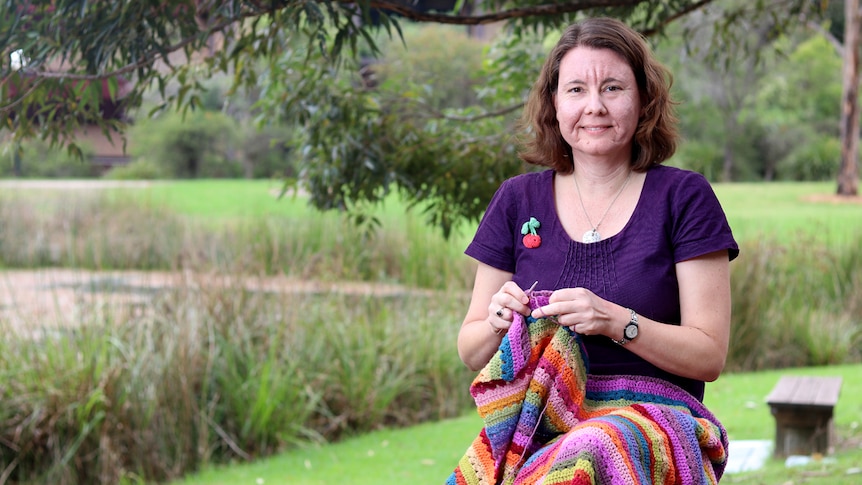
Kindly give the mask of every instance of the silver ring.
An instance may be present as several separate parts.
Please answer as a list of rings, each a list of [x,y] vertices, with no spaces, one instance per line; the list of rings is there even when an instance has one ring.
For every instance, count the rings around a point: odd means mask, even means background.
[[[502,307],[496,311],[496,314],[497,316],[502,318],[503,314],[503,309]]]

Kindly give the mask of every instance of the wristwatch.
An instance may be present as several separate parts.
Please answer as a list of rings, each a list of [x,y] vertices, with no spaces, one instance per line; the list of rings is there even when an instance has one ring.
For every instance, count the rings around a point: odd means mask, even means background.
[[[638,336],[639,330],[638,321],[638,317],[637,313],[633,310],[629,308],[630,315],[630,320],[624,329],[623,338],[619,340],[613,339],[614,342],[620,345],[624,345]]]

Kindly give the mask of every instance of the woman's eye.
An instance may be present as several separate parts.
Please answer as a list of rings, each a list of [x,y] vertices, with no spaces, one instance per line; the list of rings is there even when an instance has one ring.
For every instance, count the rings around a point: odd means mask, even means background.
[[[618,86],[608,86],[607,88],[606,86],[606,91],[618,91],[622,89]]]

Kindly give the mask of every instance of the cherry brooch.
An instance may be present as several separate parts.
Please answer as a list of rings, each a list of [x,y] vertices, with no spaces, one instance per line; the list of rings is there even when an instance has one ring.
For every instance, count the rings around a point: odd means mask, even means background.
[[[528,221],[523,224],[521,232],[524,236],[522,240],[525,247],[530,249],[539,247],[541,244],[541,238],[536,232],[541,224],[535,217],[531,217]]]

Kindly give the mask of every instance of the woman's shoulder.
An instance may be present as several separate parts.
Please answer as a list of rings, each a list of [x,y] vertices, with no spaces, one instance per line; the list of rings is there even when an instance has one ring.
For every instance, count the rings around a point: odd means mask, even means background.
[[[738,246],[734,240],[725,214],[716,194],[707,178],[701,173],[669,166],[661,166],[651,169],[654,191],[651,195],[656,207],[664,209],[675,246],[674,253],[677,262],[703,255],[716,250],[729,249],[730,259],[734,259],[738,253]]]
[[[647,182],[647,192],[653,196],[666,196],[672,199],[687,199],[691,197],[697,197],[714,192],[710,183],[704,175],[698,172],[671,166],[659,165],[648,170]]]
[[[531,171],[519,174],[507,179],[504,183],[513,186],[523,187],[532,186],[539,186],[542,184],[552,182],[555,171],[551,169],[544,169],[546,170],[535,171]]]
[[[550,217],[550,211],[554,211],[553,196],[554,170],[543,170],[542,171],[530,172],[519,174],[507,179],[501,184],[491,202],[486,213],[493,213],[504,214],[508,219],[519,220],[525,217],[541,217],[546,219]]]
[[[668,185],[671,185],[685,181],[696,182],[708,182],[705,176],[698,172],[673,166],[663,165],[657,165],[650,168],[647,173],[654,174],[656,179],[663,182]]]
[[[504,181],[500,186],[500,190],[511,194],[515,197],[530,194],[542,193],[553,188],[554,171],[549,169],[540,171],[532,171],[516,175]]]

